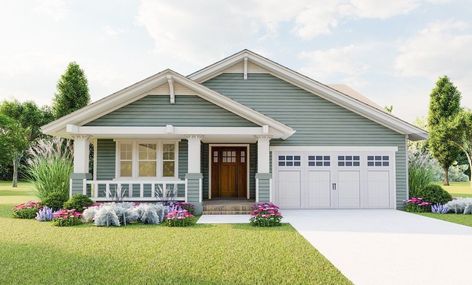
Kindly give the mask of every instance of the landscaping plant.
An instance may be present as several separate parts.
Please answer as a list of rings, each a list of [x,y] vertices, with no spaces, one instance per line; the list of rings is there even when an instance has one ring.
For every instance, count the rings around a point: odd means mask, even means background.
[[[41,221],[49,221],[53,220],[53,213],[52,209],[46,206],[45,206],[38,211],[36,215],[36,220]]]
[[[100,206],[97,210],[93,219],[96,226],[120,226],[120,222],[118,217],[112,205],[107,205],[105,204]]]
[[[165,224],[170,227],[185,227],[194,225],[196,223],[196,219],[195,218],[189,211],[183,209],[181,210],[176,210],[169,212],[166,216],[166,220]]]
[[[429,202],[433,204],[444,204],[452,200],[452,197],[450,193],[443,189],[443,187],[439,185],[435,184],[429,184],[419,190],[418,197],[420,197],[424,200]]]
[[[472,214],[472,198],[457,198],[445,204],[445,206],[457,214],[461,213],[466,214]]]
[[[163,205],[160,204],[142,203],[136,207],[136,210],[139,216],[139,221],[145,224],[158,224],[163,221],[164,217],[164,213],[165,209]]]
[[[419,193],[421,189],[432,183],[439,178],[434,167],[434,162],[432,157],[427,153],[419,151],[410,151],[409,156],[408,175],[409,191],[410,197],[418,197],[422,196]]]
[[[426,201],[421,198],[415,197],[414,197],[407,200],[406,199],[406,203],[405,210],[408,212],[430,212],[431,208],[431,203]]]
[[[16,205],[13,209],[13,213],[14,217],[24,219],[31,219],[35,218],[37,213],[41,207],[41,203],[36,201],[28,201],[28,202]]]
[[[272,203],[256,203],[253,207],[251,214],[250,223],[254,226],[266,227],[279,226],[281,225],[282,216],[279,210],[279,207]]]
[[[64,203],[67,201],[67,195],[64,195],[64,193],[58,192],[51,192],[53,193],[49,193],[43,200],[42,198],[42,203],[47,206],[51,208],[56,211],[63,208]]]
[[[449,212],[449,208],[447,206],[440,204],[435,204],[431,206],[431,211],[432,213],[445,214]]]
[[[78,225],[82,223],[80,217],[81,217],[81,213],[72,209],[73,210],[64,209],[59,210],[53,213],[53,224],[56,226],[61,226],[59,227],[67,226],[71,226]]]
[[[74,209],[80,212],[82,212],[88,207],[92,206],[94,202],[88,197],[86,195],[80,194],[75,194],[67,201],[63,205],[65,209]]]
[[[37,144],[31,147],[28,152],[30,157],[27,162],[29,167],[28,172],[29,177],[37,190],[41,200],[46,199],[48,195],[54,192],[61,193],[67,199],[69,195],[69,188],[70,178],[73,168],[71,150],[71,146],[69,142],[58,138],[54,138],[50,139],[43,139],[38,141]]]

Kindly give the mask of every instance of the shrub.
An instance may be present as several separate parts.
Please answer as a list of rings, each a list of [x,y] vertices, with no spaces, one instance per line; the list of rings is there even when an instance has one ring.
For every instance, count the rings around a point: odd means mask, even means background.
[[[449,208],[447,206],[439,204],[435,204],[431,206],[431,212],[441,214],[445,214],[449,212]]]
[[[253,210],[251,213],[250,223],[254,226],[267,227],[277,226],[281,225],[282,216],[279,211],[279,207],[272,203],[257,203],[253,206]]]
[[[81,213],[74,210],[62,209],[53,213],[53,224],[56,226],[64,227],[65,226],[71,226],[78,225],[82,223],[80,217],[81,217]]]
[[[424,200],[429,202],[433,204],[444,204],[452,200],[452,198],[451,194],[444,190],[440,185],[434,184],[430,184],[420,189],[418,197],[420,197]]]
[[[74,209],[80,212],[83,212],[85,208],[92,206],[94,202],[88,197],[86,195],[80,194],[75,194],[67,201],[63,205],[65,209]]]
[[[166,220],[165,224],[170,227],[185,227],[194,225],[196,222],[195,217],[188,211],[183,209],[181,210],[176,210],[169,212],[166,216]]]
[[[99,208],[99,206],[92,206],[85,209],[82,214],[82,221],[86,223],[89,223],[94,221],[94,219],[95,215]]]
[[[53,220],[53,213],[52,209],[46,206],[45,206],[38,211],[36,215],[36,220],[41,221],[49,221]]]
[[[138,221],[139,217],[139,215],[137,211],[136,211],[133,203],[125,202],[121,202],[123,203],[114,203],[108,204],[112,207],[116,214],[119,219],[120,224],[125,225],[125,226],[130,223],[134,223]]]
[[[140,204],[136,207],[136,211],[139,217],[139,221],[145,224],[158,224],[163,221],[165,209],[163,205],[159,204],[141,203],[143,204]]]
[[[431,209],[431,203],[424,200],[421,198],[413,197],[405,201],[406,202],[405,211],[410,212],[429,212]]]
[[[451,210],[455,213],[472,214],[472,198],[460,198],[450,201],[444,205],[448,208]]]
[[[41,207],[41,203],[36,201],[28,201],[28,202],[20,204],[19,204],[13,208],[13,213],[14,217],[24,219],[31,219],[35,218],[37,213]]]
[[[170,207],[172,208],[173,206],[174,210],[187,210],[190,214],[194,215],[195,213],[195,208],[193,204],[192,203],[184,202],[175,202],[177,203],[172,203],[174,204]],[[169,212],[171,212],[170,210]]]
[[[97,226],[120,226],[120,222],[118,217],[112,205],[108,205],[104,204],[104,205],[100,206],[95,214],[94,219],[94,224]]]
[[[57,210],[62,209],[64,204],[67,200],[67,196],[60,192],[51,192],[53,193],[49,193],[42,201],[43,204],[49,207],[54,210]]]
[[[61,193],[66,197],[68,197],[70,178],[73,168],[70,142],[57,138],[45,139],[40,140],[32,147],[28,151],[30,158],[27,162],[28,166],[28,175],[38,192],[39,197],[43,200],[53,192],[57,192]]]
[[[419,191],[436,180],[438,179],[436,172],[434,169],[434,161],[429,154],[420,152],[409,152],[409,162],[408,175],[409,191],[410,197],[421,197]]]

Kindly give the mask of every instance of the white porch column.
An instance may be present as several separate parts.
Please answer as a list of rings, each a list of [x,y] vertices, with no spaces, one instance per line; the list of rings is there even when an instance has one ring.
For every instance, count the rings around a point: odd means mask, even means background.
[[[188,137],[188,173],[201,173],[200,164],[201,166],[201,137],[199,136],[192,136]]]
[[[73,144],[74,150],[74,173],[88,173],[89,171],[89,137],[87,136],[82,135],[80,136],[75,136],[73,137],[74,141],[74,146]]]
[[[269,173],[270,171],[270,153],[269,149],[270,145],[270,141],[271,137],[267,136],[260,136],[259,138],[258,136],[257,147],[258,154],[257,159],[258,159],[257,164],[258,169],[257,172],[260,173]]]

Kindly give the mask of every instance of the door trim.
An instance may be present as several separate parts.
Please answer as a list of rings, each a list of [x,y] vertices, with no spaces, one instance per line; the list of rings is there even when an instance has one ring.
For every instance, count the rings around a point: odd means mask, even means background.
[[[209,176],[208,181],[209,179],[208,190],[208,199],[212,200],[212,192],[211,194],[212,189],[211,185],[212,179],[211,167],[212,159],[212,148],[215,147],[246,147],[247,159],[247,199],[250,199],[250,162],[251,158],[250,153],[250,144],[209,144],[208,160]]]

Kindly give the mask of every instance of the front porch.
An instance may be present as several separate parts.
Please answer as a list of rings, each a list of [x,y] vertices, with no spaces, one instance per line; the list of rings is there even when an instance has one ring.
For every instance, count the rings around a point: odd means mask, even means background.
[[[172,200],[189,202],[195,204],[198,211],[204,210],[203,206],[208,205],[207,211],[214,212],[230,211],[247,214],[250,210],[250,205],[256,201],[271,201],[271,183],[269,155],[269,147],[271,136],[265,127],[253,128],[246,134],[239,129],[237,135],[232,128],[218,128],[218,134],[207,133],[217,130],[197,128],[201,133],[197,135],[147,135],[134,132],[133,136],[122,134],[99,134],[91,126],[84,129],[69,129],[81,134],[71,134],[74,141],[74,172],[71,176],[70,187],[70,195],[83,194],[98,202],[115,201],[167,201]],[[223,200],[238,199],[238,206],[227,203],[217,207]],[[89,145],[93,144],[92,161],[89,165]],[[210,204],[206,201],[218,201]],[[140,127],[141,132],[146,128]]]

